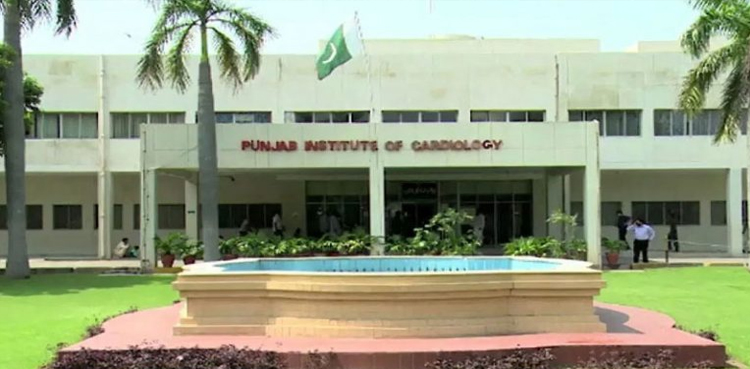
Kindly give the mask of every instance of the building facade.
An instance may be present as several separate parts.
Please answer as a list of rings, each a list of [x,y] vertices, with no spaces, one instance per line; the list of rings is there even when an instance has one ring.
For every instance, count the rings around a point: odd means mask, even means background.
[[[596,40],[481,40],[464,38],[367,42],[370,59],[355,59],[323,81],[316,80],[313,55],[265,56],[259,76],[238,92],[215,76],[216,113],[221,183],[220,225],[223,236],[233,236],[244,218],[256,229],[268,228],[274,214],[281,214],[288,233],[320,235],[320,213],[337,215],[345,229],[363,227],[375,235],[407,234],[444,206],[485,214],[484,244],[491,247],[517,237],[561,233],[545,221],[556,208],[580,215],[580,235],[596,246],[600,237],[616,237],[615,211],[642,217],[655,226],[659,236],[652,248],[664,249],[669,214],[677,214],[683,251],[740,255],[743,247],[743,204],[748,151],[744,134],[736,142],[716,145],[712,141],[718,122],[718,94],[709,95],[706,111],[690,120],[675,106],[682,77],[695,62],[667,45],[643,43],[632,52],[602,53]],[[150,242],[153,235],[181,231],[198,238],[196,83],[184,95],[167,88],[154,92],[142,90],[134,80],[138,56],[97,56],[29,55],[24,60],[26,70],[45,86],[42,111],[27,140],[28,243],[30,255],[109,257],[114,244],[125,236],[144,245],[150,260],[155,260]],[[0,254],[7,253],[7,238],[0,234]],[[591,247],[590,259],[599,259],[598,247]],[[191,70],[197,70],[197,60],[190,60]]]

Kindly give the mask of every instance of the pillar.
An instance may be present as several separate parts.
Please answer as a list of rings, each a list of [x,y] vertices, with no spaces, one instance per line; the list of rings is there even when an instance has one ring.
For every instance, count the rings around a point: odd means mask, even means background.
[[[564,179],[562,175],[547,174],[547,219],[555,212],[559,210],[564,212]],[[559,224],[553,224],[547,223],[548,236],[550,236],[559,239],[563,239],[563,226]]]
[[[726,191],[727,238],[728,250],[732,256],[742,256],[743,242],[742,229],[743,231],[742,216],[742,168],[731,168],[727,170]]]
[[[532,181],[532,191],[533,207],[532,211],[533,221],[533,235],[536,237],[542,237],[547,235],[547,225],[546,221],[547,207],[546,178],[539,178]]]
[[[106,259],[111,258],[112,254],[112,236],[114,208],[113,203],[112,178],[111,172],[105,171],[98,172],[97,195],[97,207],[98,229],[97,233],[98,245],[98,257]]]
[[[369,201],[370,229],[370,234],[378,240],[377,245],[377,250],[373,250],[373,254],[382,254],[382,249],[385,239],[385,194],[384,167],[378,162],[374,162],[369,169]]]
[[[157,264],[157,253],[155,247],[155,238],[157,234],[158,224],[157,185],[157,174],[155,170],[151,169],[145,169],[141,171],[141,216],[141,259],[146,261],[154,268]]]
[[[598,165],[588,165],[585,170],[584,175],[584,195],[583,197],[585,238],[588,246],[587,251],[587,260],[596,266],[601,266],[601,220],[600,185],[600,173]]]
[[[186,179],[184,182],[185,210],[185,230],[186,234],[190,239],[197,240],[199,239],[198,214],[198,185],[196,180],[192,179]]]

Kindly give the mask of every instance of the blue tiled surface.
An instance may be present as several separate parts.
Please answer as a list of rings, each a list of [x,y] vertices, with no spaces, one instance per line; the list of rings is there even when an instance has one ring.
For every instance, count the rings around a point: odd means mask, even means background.
[[[453,272],[476,271],[511,270],[517,271],[550,270],[555,269],[559,264],[553,261],[537,260],[523,260],[503,258],[473,258],[451,257],[419,258],[410,257],[396,258],[379,258],[356,257],[352,258],[322,258],[300,259],[275,259],[228,263],[220,266],[222,270],[230,272],[275,271],[318,272],[340,272],[379,273],[396,272],[400,273],[409,272]]]

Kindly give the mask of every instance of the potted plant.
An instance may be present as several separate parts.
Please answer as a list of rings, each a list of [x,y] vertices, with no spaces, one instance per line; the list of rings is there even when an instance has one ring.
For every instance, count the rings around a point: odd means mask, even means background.
[[[242,239],[238,237],[234,237],[229,239],[221,241],[219,245],[219,249],[222,256],[222,260],[230,260],[237,259],[239,254],[238,245],[241,240]]]
[[[615,269],[619,268],[619,255],[621,251],[629,249],[626,242],[621,240],[610,240],[606,238],[602,238],[602,245],[606,250],[606,259],[607,263],[610,268]]]
[[[163,267],[168,268],[173,267],[176,256],[184,246],[183,246],[187,241],[186,235],[177,232],[169,234],[166,238],[154,237],[155,247],[160,256]]]
[[[196,240],[190,240],[182,243],[182,249],[180,252],[184,265],[190,265],[195,263],[197,259],[202,258],[204,249],[202,241]]]

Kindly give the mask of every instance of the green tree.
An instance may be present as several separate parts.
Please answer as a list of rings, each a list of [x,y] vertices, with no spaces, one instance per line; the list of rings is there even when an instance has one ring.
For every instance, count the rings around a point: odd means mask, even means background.
[[[10,48],[9,63],[3,72],[3,99],[6,104],[3,113],[4,160],[5,170],[7,208],[8,252],[6,275],[11,278],[27,278],[30,274],[26,236],[25,147],[25,130],[24,77],[22,60],[21,33],[30,30],[39,22],[54,19],[57,34],[69,35],[76,24],[76,14],[74,8],[74,0],[1,0],[0,7],[3,12],[4,24],[4,43]]]
[[[151,0],[159,9],[160,14],[145,48],[144,53],[138,64],[137,80],[143,88],[160,89],[166,79],[178,92],[184,92],[191,81],[187,65],[187,55],[197,35],[200,52],[200,60],[198,74],[198,143],[199,171],[199,195],[201,206],[202,236],[205,246],[205,260],[217,260],[221,257],[218,248],[218,196],[219,184],[218,177],[214,99],[209,51],[209,37],[213,42],[216,52],[216,57],[221,77],[238,89],[257,74],[261,61],[260,50],[265,40],[273,35],[273,29],[266,22],[242,8],[232,6],[221,0]],[[239,52],[235,40],[239,42]]]
[[[691,117],[703,108],[707,94],[721,76],[728,72],[722,88],[721,105],[722,116],[719,128],[714,138],[715,142],[735,140],[743,116],[747,115],[747,106],[750,95],[750,3],[746,0],[690,0],[691,4],[700,11],[700,15],[684,33],[681,39],[682,48],[693,57],[701,60],[685,76],[679,98],[679,106]],[[722,36],[728,39],[728,44],[714,50],[710,49],[710,40],[716,36]]]

